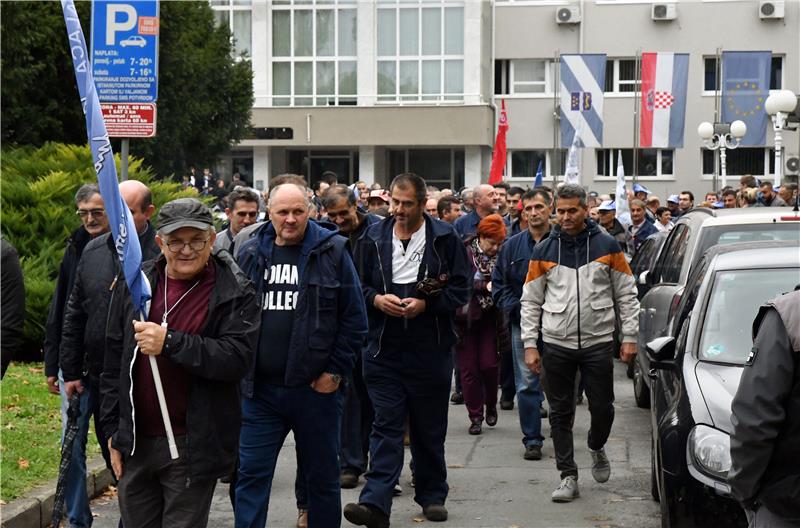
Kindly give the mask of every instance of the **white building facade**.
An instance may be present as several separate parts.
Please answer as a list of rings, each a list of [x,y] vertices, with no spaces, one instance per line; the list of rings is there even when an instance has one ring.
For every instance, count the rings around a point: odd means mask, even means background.
[[[513,0],[492,2],[476,0],[211,0],[218,22],[230,24],[238,52],[246,52],[254,70],[253,136],[233,146],[218,168],[224,177],[237,169],[258,188],[265,188],[270,177],[287,172],[302,174],[313,184],[326,170],[336,173],[340,182],[366,181],[386,184],[399,172],[414,171],[439,188],[477,184],[488,179],[500,100],[505,99],[509,121],[506,179],[511,185],[529,186],[541,160],[547,184],[562,179],[565,150],[559,143],[556,113],[558,55],[570,53],[603,53],[607,54],[603,147],[581,151],[581,185],[604,193],[613,190],[618,152],[622,152],[626,173],[632,172],[636,152],[637,180],[662,197],[687,189],[700,194],[714,187],[715,154],[705,149],[695,130],[701,121],[715,121],[716,64],[718,51],[770,50],[773,54],[771,88],[800,92],[800,0],[773,1],[782,16],[763,18],[760,0],[699,0],[668,2],[645,0]],[[637,84],[637,56],[642,52],[671,51],[691,54],[684,145],[683,149],[635,149],[634,115]],[[766,147],[728,150],[729,183],[746,173],[769,179],[774,172],[771,129]],[[784,160],[800,152],[799,132],[784,132]],[[558,22],[556,13],[570,7],[571,20]],[[666,5],[665,11],[655,11],[654,4]]]

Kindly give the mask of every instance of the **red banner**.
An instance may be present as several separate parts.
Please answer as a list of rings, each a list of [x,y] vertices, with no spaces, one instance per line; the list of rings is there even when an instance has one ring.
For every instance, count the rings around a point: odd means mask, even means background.
[[[506,134],[509,128],[504,99],[501,102],[501,109],[497,134],[494,147],[490,174],[488,183],[493,184],[501,182],[503,178],[503,174],[507,156],[506,139]]]

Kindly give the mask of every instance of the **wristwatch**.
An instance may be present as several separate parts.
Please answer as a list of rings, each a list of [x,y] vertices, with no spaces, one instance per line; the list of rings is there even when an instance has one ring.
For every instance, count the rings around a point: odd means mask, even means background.
[[[330,373],[329,374],[333,380],[337,385],[341,383],[342,380],[342,376],[338,374],[334,374]]]

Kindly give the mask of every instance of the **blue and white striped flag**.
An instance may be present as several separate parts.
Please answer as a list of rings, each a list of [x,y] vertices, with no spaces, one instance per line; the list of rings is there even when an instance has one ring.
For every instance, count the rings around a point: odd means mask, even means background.
[[[580,147],[601,147],[603,140],[603,112],[606,59],[606,54],[569,54],[560,56],[560,84],[561,112],[560,129],[562,147],[570,143],[577,132]]]
[[[132,298],[133,304],[137,311],[146,315],[151,292],[149,284],[141,269],[142,254],[135,226],[128,207],[122,199],[119,190],[114,158],[97,95],[84,36],[73,0],[61,0],[62,8],[67,29],[78,89],[86,120],[87,132],[99,186],[109,221],[114,242]]]

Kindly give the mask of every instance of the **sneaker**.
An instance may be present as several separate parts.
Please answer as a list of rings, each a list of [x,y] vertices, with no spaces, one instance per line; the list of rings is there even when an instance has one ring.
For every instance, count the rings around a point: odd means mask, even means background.
[[[423,514],[426,519],[433,522],[443,522],[447,520],[448,516],[448,512],[444,505],[440,504],[432,504],[427,506],[423,507]]]
[[[360,503],[350,503],[345,506],[343,511],[345,519],[354,524],[360,526],[365,526],[368,528],[390,528],[389,516],[376,507],[370,504]]]
[[[514,400],[512,399],[508,400],[502,399],[500,401],[500,408],[503,410],[513,410],[514,408]]]
[[[403,491],[403,489],[399,482],[395,484],[395,485],[392,492],[393,496],[398,496],[402,495]]]
[[[450,401],[454,404],[459,405],[464,403],[463,393],[459,392],[455,392],[451,395]]]
[[[340,485],[342,489],[352,489],[357,487],[359,479],[359,476],[354,472],[349,470],[341,471],[340,478]]]
[[[576,476],[569,475],[563,479],[557,488],[553,492],[551,496],[551,501],[559,503],[570,502],[580,496],[579,490]]]
[[[524,460],[541,460],[542,456],[542,446],[538,445],[532,445],[525,447]]]
[[[610,476],[610,464],[603,447],[597,451],[589,449],[593,461],[592,468],[592,475],[595,481],[599,483],[603,483],[608,481]]]
[[[308,528],[308,513],[307,509],[298,508],[298,517],[296,525],[297,528]]]

